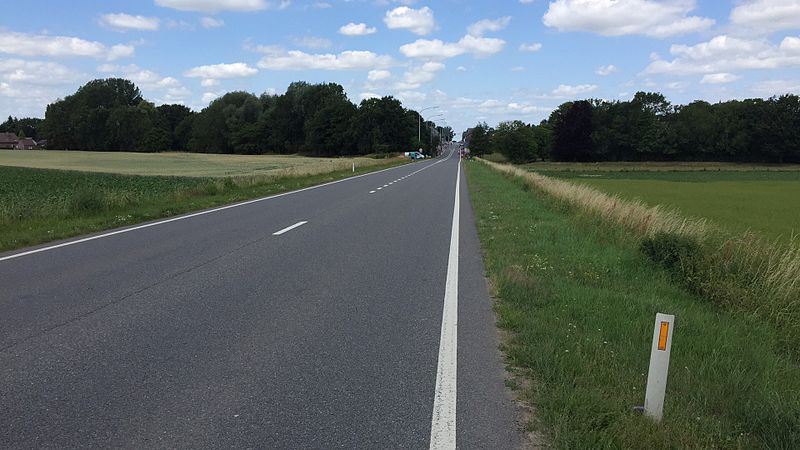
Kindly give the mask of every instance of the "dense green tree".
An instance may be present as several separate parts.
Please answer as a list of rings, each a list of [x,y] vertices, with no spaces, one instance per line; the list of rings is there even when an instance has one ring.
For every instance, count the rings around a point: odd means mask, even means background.
[[[592,104],[588,101],[582,100],[563,105],[557,110],[551,116],[553,124],[553,142],[551,150],[551,157],[558,161],[590,161],[596,159],[592,152]]]
[[[156,107],[157,113],[156,126],[166,133],[168,141],[166,148],[172,151],[183,151],[187,150],[190,131],[185,128],[191,124],[186,125],[181,128],[184,123],[191,120],[190,118],[194,113],[187,106],[176,104],[167,104]]]
[[[140,149],[139,143],[154,125],[155,114],[152,105],[144,101],[138,88],[129,80],[114,78],[94,80],[79,88],[76,93],[48,106],[42,129],[49,141],[48,148],[91,150],[130,151]]]
[[[351,128],[358,154],[383,153],[409,151],[416,148],[417,140],[417,114],[404,109],[400,101],[392,97],[363,99],[353,119]],[[423,142],[427,135],[423,133]]]
[[[231,92],[212,102],[198,114],[181,105],[155,105],[144,100],[138,88],[128,80],[112,78],[88,82],[73,94],[48,105],[44,119],[10,117],[0,125],[0,132],[48,140],[48,148],[108,151],[184,151],[257,154],[264,153],[298,153],[325,156],[411,151],[420,148],[431,153],[441,141],[453,139],[453,130],[422,118],[417,111],[405,109],[398,100],[392,97],[366,99],[357,106],[349,101],[342,86],[334,83],[313,84],[293,82],[283,95],[263,94],[259,97],[246,92]],[[500,123],[496,131],[483,122],[463,135],[474,155],[498,150],[517,163],[549,155],[552,159],[568,161],[613,160],[710,160],[751,162],[800,163],[800,96],[786,95],[765,99],[734,100],[712,104],[702,101],[674,107],[661,93],[637,92],[630,101],[577,101],[562,104],[537,126],[516,121]]]
[[[518,120],[514,121],[502,122],[495,128],[492,138],[492,145],[496,152],[503,154],[511,163],[519,164],[534,161],[540,157],[540,150],[535,133],[534,128]]]
[[[494,148],[491,141],[493,130],[484,122],[478,124],[473,128],[471,130],[467,144],[471,155],[479,157],[492,152]]]
[[[38,118],[23,118],[19,119],[14,117],[9,116],[7,120],[0,125],[0,132],[13,133],[20,137],[29,137],[35,140],[40,139],[40,133],[43,120]]]
[[[342,86],[337,84],[324,84],[315,86],[306,93],[307,97],[306,101],[307,105],[304,109],[306,115],[304,152],[311,155],[322,155],[331,156],[352,153],[355,148],[352,141],[351,132],[352,123],[357,108],[348,99]]]

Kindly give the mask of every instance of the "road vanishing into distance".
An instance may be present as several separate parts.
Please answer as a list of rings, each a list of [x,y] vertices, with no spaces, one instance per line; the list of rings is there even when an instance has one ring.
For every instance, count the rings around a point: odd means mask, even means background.
[[[445,156],[285,194],[36,248],[0,254],[0,448],[453,448],[515,448],[522,445],[522,434],[512,398],[504,385],[505,376],[468,193],[457,153],[453,147]]]

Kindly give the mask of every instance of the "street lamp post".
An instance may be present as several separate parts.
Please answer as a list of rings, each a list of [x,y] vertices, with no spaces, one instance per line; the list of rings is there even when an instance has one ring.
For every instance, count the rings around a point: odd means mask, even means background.
[[[425,123],[430,123],[429,127],[430,137],[430,142],[429,146],[430,146],[432,150],[432,143],[433,139],[432,128],[433,128],[435,124],[432,119],[440,118],[444,117],[444,114],[440,113],[439,114],[429,117],[427,122]],[[418,141],[422,140],[421,139],[421,135],[418,135]]]
[[[430,107],[424,108],[418,111],[418,142],[421,141],[421,112],[426,111],[424,110],[436,109],[440,107],[438,106],[434,106]]]

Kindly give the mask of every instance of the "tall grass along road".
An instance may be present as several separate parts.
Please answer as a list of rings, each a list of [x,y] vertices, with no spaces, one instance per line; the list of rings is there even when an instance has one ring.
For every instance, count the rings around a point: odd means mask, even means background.
[[[755,316],[772,324],[779,333],[782,348],[796,359],[800,357],[796,343],[800,338],[800,249],[795,242],[782,243],[769,240],[752,233],[735,234],[709,224],[705,220],[685,218],[677,212],[657,206],[649,207],[638,201],[625,200],[588,187],[526,171],[512,166],[486,162],[492,167],[500,171],[520,177],[545,194],[601,218],[611,225],[618,225],[630,232],[644,253],[652,260],[671,271],[678,282],[705,299],[733,311]]]
[[[506,390],[490,303],[465,184],[461,183],[460,221],[453,218],[458,156],[396,168],[298,192],[40,251],[0,262],[0,404],[0,441],[3,447],[165,447],[298,448],[321,447],[426,448],[431,442],[445,289],[454,222],[461,230],[457,265],[458,289],[457,371],[452,374],[452,434],[446,445],[479,448],[517,448],[522,441],[511,396]]]
[[[706,230],[702,222],[684,221],[677,215],[632,204],[583,187],[503,166],[490,166],[479,161],[465,163],[487,269],[493,285],[500,325],[507,331],[504,343],[508,363],[515,368],[514,386],[534,412],[528,426],[554,448],[798,448],[800,444],[800,367],[785,345],[787,333],[767,311],[788,310],[789,304],[763,296],[762,311],[743,305],[713,303],[661,258],[674,248],[680,265],[683,246],[702,245]],[[657,424],[632,409],[644,402],[653,320],[657,311],[676,315],[663,422]]]
[[[748,231],[761,234],[772,240],[789,241],[800,232],[800,167],[792,171],[785,167],[781,170],[758,168],[751,170],[742,170],[737,166],[708,171],[692,170],[685,171],[669,170],[633,170],[634,166],[625,171],[611,171],[601,166],[600,170],[580,170],[536,171],[541,174],[592,187],[607,193],[627,199],[638,199],[650,206],[661,205],[679,210],[684,216],[706,218],[716,226],[740,233]]]

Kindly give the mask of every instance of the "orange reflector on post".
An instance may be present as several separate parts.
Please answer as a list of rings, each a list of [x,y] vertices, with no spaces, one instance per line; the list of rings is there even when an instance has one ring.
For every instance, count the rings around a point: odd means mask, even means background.
[[[658,350],[665,351],[667,346],[667,341],[669,330],[669,322],[665,321],[660,322],[660,327],[658,343]]]

